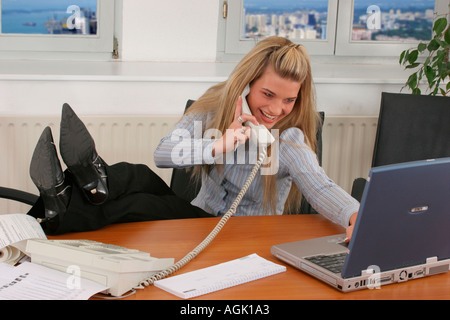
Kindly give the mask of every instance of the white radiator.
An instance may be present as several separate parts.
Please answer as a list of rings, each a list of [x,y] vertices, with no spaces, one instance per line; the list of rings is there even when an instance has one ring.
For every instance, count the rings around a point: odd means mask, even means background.
[[[122,161],[146,164],[169,184],[172,170],[155,168],[153,158],[153,152],[160,139],[170,131],[179,119],[179,116],[118,116],[85,116],[81,117],[96,142],[97,151],[107,163],[111,164]],[[329,176],[347,191],[351,191],[351,184],[354,178],[367,175],[370,165],[376,128],[376,117],[331,117],[326,117],[323,134],[323,166]],[[59,116],[52,117],[40,116],[2,116],[0,122],[0,186],[10,187],[31,192],[37,194],[37,190],[29,176],[29,164],[36,143],[45,126],[51,126],[57,150],[59,146]],[[6,200],[0,200],[0,214],[8,213],[27,212],[29,206]]]
[[[371,167],[372,157],[377,127],[378,116],[333,116],[326,117],[323,129],[323,148],[322,165],[329,177],[348,192],[351,192],[352,185],[355,178],[362,177],[367,177]]]

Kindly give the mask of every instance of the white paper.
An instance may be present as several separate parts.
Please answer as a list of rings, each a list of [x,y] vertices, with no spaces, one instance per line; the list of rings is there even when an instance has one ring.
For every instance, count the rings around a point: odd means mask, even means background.
[[[261,257],[256,254],[251,255],[238,259],[179,275],[156,281],[154,285],[159,288],[185,299],[202,295],[215,291],[227,288],[262,278],[282,272],[286,271],[286,267],[274,263]]]
[[[40,225],[35,218],[25,214],[8,214],[6,215],[0,215],[0,248],[5,247],[14,243],[20,242],[24,240],[31,239],[39,238],[46,239],[45,233],[43,231]]]
[[[6,263],[15,264],[16,261],[20,259],[23,253],[25,253],[26,243],[28,239],[46,239],[45,234],[40,225],[35,218],[25,214],[9,214],[5,215],[0,215],[0,263]]]
[[[109,289],[108,288],[95,282],[78,277],[71,274],[62,272],[39,265],[26,262],[14,267],[4,264],[0,264],[0,300],[86,300],[96,293]]]

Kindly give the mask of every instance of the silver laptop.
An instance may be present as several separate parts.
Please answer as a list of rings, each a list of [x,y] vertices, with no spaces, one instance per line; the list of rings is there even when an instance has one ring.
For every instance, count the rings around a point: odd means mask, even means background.
[[[347,247],[343,241],[346,234],[275,245],[270,249],[273,255],[283,261],[317,278],[343,292],[347,292],[364,289],[380,288],[380,286],[430,276],[449,271],[450,263],[450,157],[432,160],[411,162],[372,168],[361,201],[360,209],[351,240]]]

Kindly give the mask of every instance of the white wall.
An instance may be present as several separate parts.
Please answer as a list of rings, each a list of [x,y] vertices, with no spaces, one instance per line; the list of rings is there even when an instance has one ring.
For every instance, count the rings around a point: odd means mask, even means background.
[[[132,1],[123,1],[123,39],[122,60],[127,61],[204,61],[214,62],[216,57],[217,28],[219,12],[219,2],[210,0],[171,0],[167,1],[153,0],[134,0]]]
[[[127,0],[119,4],[121,20],[117,32],[119,40],[120,60],[111,62],[37,61],[0,61],[0,115],[17,114],[59,114],[63,102],[69,102],[79,114],[182,114],[186,99],[197,98],[210,86],[225,79],[234,66],[234,63],[216,63],[217,31],[219,19],[219,0],[171,0],[167,1],[153,0]],[[360,64],[345,60],[331,63],[325,59],[317,60],[313,58],[313,74],[316,81],[319,108],[330,115],[377,115],[381,91],[399,92],[407,76],[395,62]]]

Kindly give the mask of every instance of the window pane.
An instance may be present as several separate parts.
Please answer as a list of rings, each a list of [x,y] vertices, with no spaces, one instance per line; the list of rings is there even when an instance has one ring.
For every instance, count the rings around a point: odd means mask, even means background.
[[[435,0],[354,0],[354,14],[352,32],[352,40],[397,41],[406,41],[431,40],[435,4]]]
[[[1,32],[4,34],[74,34],[93,35],[97,34],[97,0],[42,0],[38,1],[34,0],[1,0]]]
[[[288,38],[292,40],[299,39],[327,39],[328,0],[244,0],[244,18],[241,39],[263,38],[270,36],[279,36]]]

